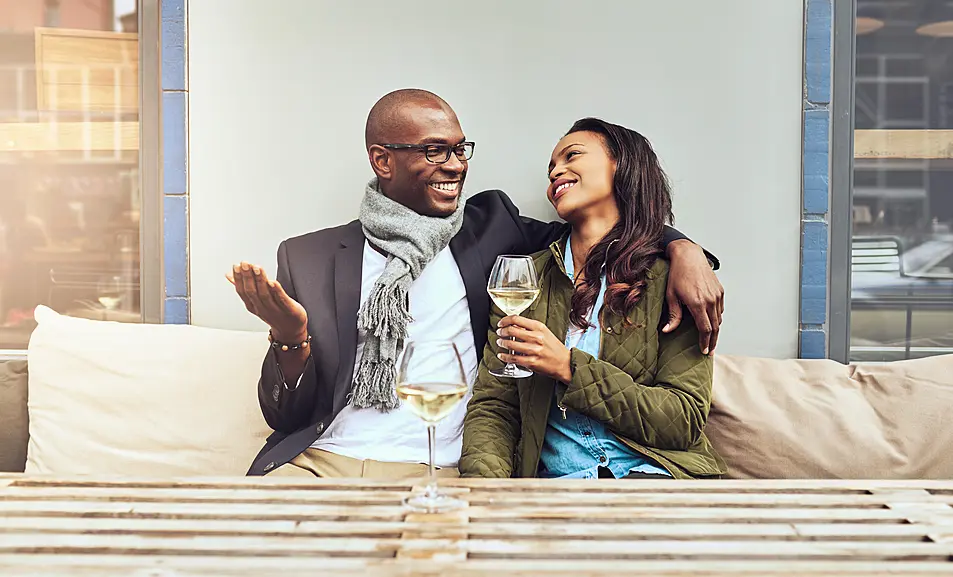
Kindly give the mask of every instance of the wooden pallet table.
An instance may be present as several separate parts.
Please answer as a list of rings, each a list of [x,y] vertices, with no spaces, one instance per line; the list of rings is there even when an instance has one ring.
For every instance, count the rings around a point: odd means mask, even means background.
[[[0,475],[0,575],[135,575],[139,576],[246,575],[609,575],[632,574],[661,575],[953,575],[953,481],[607,481],[451,480],[442,484],[469,503],[464,511],[434,515],[408,514],[399,503],[408,492],[421,490],[422,483],[331,479],[308,482],[290,478],[191,478],[187,479],[77,478]]]

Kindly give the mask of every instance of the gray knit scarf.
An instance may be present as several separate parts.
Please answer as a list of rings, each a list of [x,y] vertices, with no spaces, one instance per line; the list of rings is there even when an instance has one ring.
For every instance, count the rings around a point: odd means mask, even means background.
[[[352,391],[352,404],[358,408],[374,407],[386,412],[399,406],[395,385],[397,356],[402,351],[407,335],[407,324],[413,321],[409,308],[409,290],[413,281],[418,278],[428,263],[447,246],[462,225],[465,201],[462,195],[455,213],[445,218],[423,216],[388,198],[380,191],[376,177],[367,184],[360,211],[359,218],[368,241],[388,254],[386,266],[359,312],[357,326],[365,331],[365,344]]]

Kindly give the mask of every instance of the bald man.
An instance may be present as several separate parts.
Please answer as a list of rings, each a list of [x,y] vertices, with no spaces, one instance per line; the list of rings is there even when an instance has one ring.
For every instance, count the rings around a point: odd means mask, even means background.
[[[277,280],[270,280],[260,267],[242,262],[228,276],[248,309],[269,325],[271,344],[263,363],[258,394],[263,416],[274,431],[248,470],[248,475],[402,478],[426,474],[429,446],[424,424],[397,400],[393,387],[397,359],[406,340],[446,340],[455,342],[471,386],[488,334],[489,303],[486,287],[490,269],[499,254],[533,254],[565,235],[563,223],[544,223],[523,217],[502,190],[488,190],[464,199],[463,188],[475,143],[468,141],[454,112],[444,100],[428,91],[407,89],[384,95],[370,111],[365,128],[366,151],[374,176],[366,185],[358,221],[284,240],[278,248]],[[670,302],[688,305],[704,337],[701,348],[714,350],[723,294],[704,251],[673,229],[667,229],[665,253],[671,262]],[[463,402],[437,426],[436,463],[440,474],[455,475],[462,442]]]

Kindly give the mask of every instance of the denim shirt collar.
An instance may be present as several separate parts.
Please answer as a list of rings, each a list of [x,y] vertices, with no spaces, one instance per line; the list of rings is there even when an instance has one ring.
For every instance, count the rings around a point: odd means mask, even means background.
[[[575,284],[575,274],[573,256],[571,245],[571,236],[567,235],[564,239],[551,244],[550,248],[555,257],[561,271]],[[605,290],[606,262],[604,262],[601,267],[602,279],[602,289]]]

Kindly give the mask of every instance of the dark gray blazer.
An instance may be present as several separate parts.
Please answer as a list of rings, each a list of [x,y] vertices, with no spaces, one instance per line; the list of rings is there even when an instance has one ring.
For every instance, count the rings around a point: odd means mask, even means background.
[[[312,361],[308,364],[297,388],[286,387],[280,374],[274,351],[269,348],[264,360],[258,388],[259,401],[265,420],[274,430],[248,470],[248,475],[262,475],[288,462],[311,445],[345,406],[352,383],[358,335],[357,324],[361,284],[364,237],[360,223],[354,222],[288,239],[279,245],[277,278],[290,297],[302,304],[308,313],[308,329],[312,337]],[[565,223],[544,223],[521,216],[511,200],[502,191],[489,189],[468,199],[461,229],[450,242],[450,248],[464,280],[477,355],[481,357],[486,344],[490,305],[485,285],[496,257],[501,254],[530,254],[543,249],[567,233]],[[686,237],[674,229],[666,230],[665,243]]]

